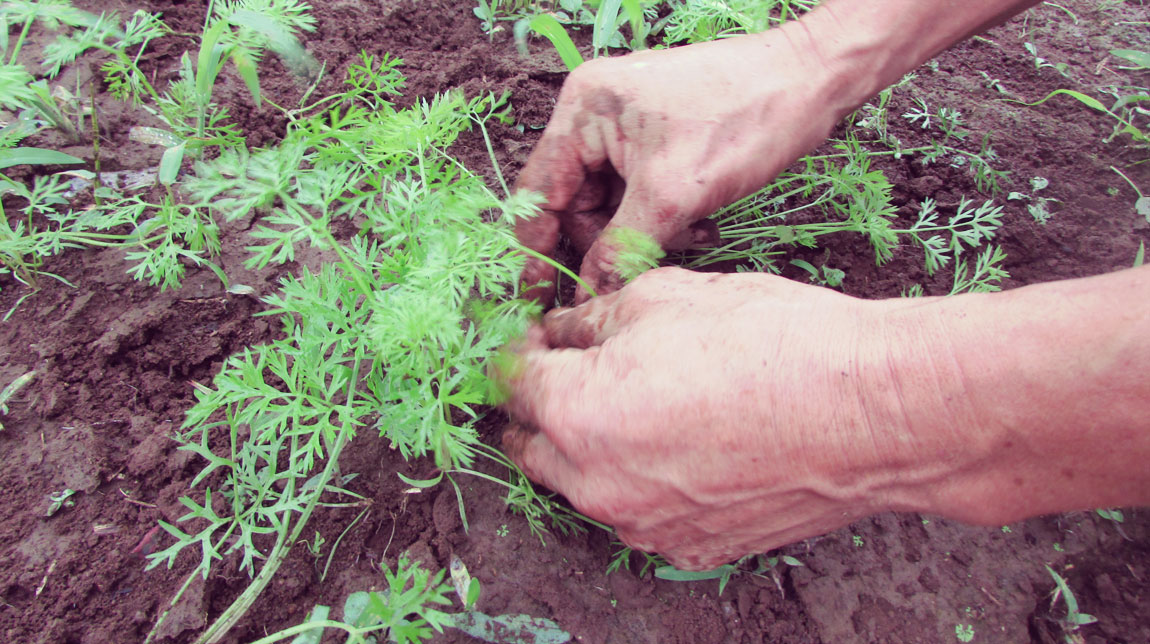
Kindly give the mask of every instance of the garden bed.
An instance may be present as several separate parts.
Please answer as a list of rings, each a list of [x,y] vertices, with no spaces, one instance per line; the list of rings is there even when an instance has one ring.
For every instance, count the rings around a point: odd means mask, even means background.
[[[437,571],[457,556],[483,585],[477,608],[488,615],[521,614],[550,619],[580,642],[1063,642],[1065,601],[1051,602],[1055,584],[1047,565],[1063,576],[1082,610],[1098,619],[1075,633],[1086,642],[1150,642],[1150,516],[1126,509],[1121,525],[1092,511],[1040,518],[1002,527],[970,527],[937,517],[887,513],[782,550],[802,566],[781,565],[777,577],[735,574],[721,591],[718,580],[683,582],[655,578],[637,553],[627,569],[606,572],[620,546],[604,530],[547,534],[545,546],[504,502],[504,489],[473,475],[456,477],[467,512],[466,530],[452,485],[418,489],[395,475],[427,480],[437,472],[430,457],[411,461],[367,428],[344,451],[339,471],[359,474],[345,486],[366,499],[354,507],[320,509],[267,588],[222,642],[248,642],[303,622],[316,604],[341,607],[350,593],[384,587],[381,564],[394,569],[402,552]],[[172,538],[157,522],[177,523],[203,462],[171,439],[196,401],[195,384],[209,385],[231,354],[284,336],[277,318],[257,316],[286,277],[333,259],[329,253],[304,249],[289,262],[258,269],[245,267],[253,219],[221,222],[219,266],[232,282],[252,289],[229,294],[212,271],[190,267],[180,288],[165,291],[130,279],[121,249],[74,249],[50,258],[42,268],[75,286],[42,275],[35,293],[9,276],[0,277],[0,311],[15,310],[0,326],[0,385],[36,372],[11,403],[0,438],[0,492],[8,509],[0,523],[0,637],[9,642],[142,642],[198,563],[199,553],[183,552],[173,564],[145,571],[146,556],[171,546]],[[1110,49],[1150,50],[1149,12],[1140,2],[1073,2],[1045,5],[942,55],[891,95],[887,108],[889,132],[909,146],[923,144],[930,134],[904,115],[924,104],[960,111],[970,144],[989,132],[1003,189],[996,196],[981,193],[967,164],[922,164],[918,155],[876,157],[872,163],[893,183],[892,202],[908,224],[926,198],[950,215],[964,196],[1003,205],[1004,288],[1113,271],[1133,265],[1141,243],[1150,242],[1150,217],[1136,212],[1133,184],[1150,195],[1148,150],[1112,133],[1115,120],[1063,95],[1031,108],[1005,98],[1033,103],[1062,87],[1110,102],[1100,86],[1146,86],[1150,73],[1125,69]],[[545,40],[533,39],[529,58],[518,54],[508,22],[489,36],[467,2],[432,0],[367,3],[316,0],[311,11],[317,26],[301,40],[326,71],[313,96],[341,91],[346,69],[364,52],[401,58],[406,83],[397,107],[458,87],[469,97],[510,91],[511,123],[488,122],[494,154],[507,178],[514,179],[546,123],[567,70]],[[925,274],[921,249],[905,244],[881,267],[864,237],[841,233],[787,256],[845,271],[840,290],[865,298],[897,297],[917,283],[930,295],[948,292],[950,276]],[[208,580],[193,579],[156,634],[156,641],[192,642],[244,589],[251,579],[235,554],[224,556]],[[98,84],[102,172],[159,167],[164,149],[129,140],[130,127],[155,124],[144,112],[118,103]],[[257,110],[242,81],[228,68],[215,91],[251,148],[274,145],[290,120],[267,104]],[[151,43],[139,64],[157,84],[174,79],[182,53],[199,48],[198,37],[170,35]],[[259,66],[262,95],[282,106],[297,105],[309,86],[270,55]],[[450,149],[471,170],[497,186],[483,135],[472,129]],[[200,34],[204,3],[145,3],[177,32]],[[92,148],[47,131],[26,143],[92,160]],[[485,442],[497,446],[504,418],[493,410],[477,425]],[[61,85],[90,79],[87,58],[65,70]],[[25,54],[30,68],[52,33],[34,33]],[[77,2],[88,11],[127,10],[115,3]],[[49,516],[51,494],[77,492]],[[834,135],[853,129],[863,141],[874,132],[845,122]],[[782,262],[784,276],[806,280],[802,268]],[[435,641],[473,641],[451,628]],[[89,189],[74,197],[73,208],[92,205]],[[1051,214],[1043,224],[1028,207],[1038,204]],[[8,176],[27,181],[33,173],[13,167]],[[476,469],[500,477],[504,469],[492,463]],[[16,219],[16,200],[8,197],[4,208]],[[1036,192],[1035,176],[1049,185]]]

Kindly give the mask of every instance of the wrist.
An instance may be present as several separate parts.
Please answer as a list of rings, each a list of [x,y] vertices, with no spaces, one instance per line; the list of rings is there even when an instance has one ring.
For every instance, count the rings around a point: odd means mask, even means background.
[[[950,493],[951,483],[968,471],[986,471],[1000,436],[982,424],[979,410],[973,405],[967,391],[967,375],[953,354],[955,346],[940,311],[944,298],[919,298],[865,301],[856,322],[859,332],[849,370],[842,375],[852,383],[862,435],[855,431],[853,443],[845,446],[862,475],[858,484],[872,503],[872,511],[908,511],[941,514],[976,523],[984,521],[974,512],[960,506]]]
[[[879,408],[903,434],[902,462],[893,462],[899,483],[892,506],[939,514],[972,523],[999,524],[1041,514],[1095,507],[1137,504],[1150,502],[1150,474],[1144,466],[1150,450],[1150,381],[1143,375],[1150,353],[1144,339],[1150,330],[1150,308],[1145,293],[1150,284],[1150,269],[1020,288],[1009,292],[934,299],[895,306],[885,315],[894,396],[887,396]]]
[[[870,380],[881,383],[869,390],[868,420],[880,448],[887,477],[891,482],[887,491],[890,509],[943,515],[970,523],[994,523],[982,494],[973,493],[988,481],[987,474],[1010,469],[999,462],[1002,444],[1008,440],[1002,426],[989,420],[974,390],[987,386],[986,373],[968,361],[980,348],[977,323],[957,329],[951,320],[956,311],[987,296],[968,295],[963,302],[942,298],[878,301],[883,308],[881,318],[882,358],[874,368],[880,372]]]
[[[954,44],[1000,23],[1035,4],[1040,0],[885,0],[881,2],[858,2],[846,0],[830,0],[799,20],[785,24],[779,31],[786,31],[790,37],[804,43],[801,50],[818,59],[826,69],[828,96],[841,118],[917,67]]]

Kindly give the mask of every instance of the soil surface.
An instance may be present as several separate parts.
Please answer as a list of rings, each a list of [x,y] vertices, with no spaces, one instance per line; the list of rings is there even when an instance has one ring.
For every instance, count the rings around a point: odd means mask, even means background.
[[[1062,573],[1083,610],[1099,620],[1077,632],[1082,642],[1150,642],[1150,513],[1127,509],[1121,526],[1087,511],[991,528],[966,526],[937,517],[887,513],[782,550],[805,565],[782,568],[779,583],[747,574],[735,576],[720,595],[718,581],[676,582],[655,579],[635,554],[629,571],[604,572],[617,546],[602,531],[550,536],[545,546],[505,506],[498,487],[476,479],[462,486],[470,523],[465,531],[449,486],[409,495],[395,473],[427,477],[431,462],[406,463],[382,441],[361,435],[345,453],[342,471],[360,473],[350,489],[373,499],[369,511],[341,540],[326,579],[319,581],[324,562],[298,546],[245,618],[223,641],[246,642],[301,622],[316,603],[340,607],[348,593],[383,585],[379,566],[406,552],[438,570],[456,554],[484,586],[478,608],[488,614],[520,613],[553,619],[578,641],[592,643],[953,642],[973,631],[973,642],[1062,642],[1063,601],[1051,602],[1054,583],[1043,564]],[[11,403],[0,438],[0,499],[8,510],[0,521],[0,640],[16,643],[141,642],[196,562],[182,554],[173,569],[145,570],[145,555],[170,543],[156,520],[176,521],[198,465],[169,438],[193,400],[193,382],[209,383],[226,356],[276,334],[258,298],[225,294],[210,271],[191,272],[181,290],[164,292],[130,280],[120,251],[75,250],[53,259],[43,268],[75,284],[75,289],[47,277],[0,327],[0,385],[32,370],[37,376]],[[1038,100],[1056,88],[1073,88],[1097,97],[1103,85],[1147,85],[1147,74],[1122,70],[1109,49],[1150,49],[1149,11],[1140,1],[1047,4],[943,55],[895,93],[890,106],[891,131],[910,146],[927,135],[899,115],[914,107],[914,98],[961,111],[973,140],[990,131],[999,169],[1011,170],[1003,189],[1031,193],[1030,178],[1046,177],[1053,217],[1043,225],[1003,193],[1008,286],[1103,273],[1131,266],[1140,242],[1150,242],[1150,221],[1134,212],[1135,193],[1111,165],[1150,195],[1148,154],[1121,138],[1106,143],[1114,122],[1063,96],[1031,109],[1002,99]],[[566,71],[541,39],[526,59],[518,54],[508,26],[488,37],[466,1],[416,0],[376,3],[317,0],[312,13],[319,23],[305,45],[330,71],[315,95],[336,87],[360,51],[399,56],[408,80],[402,104],[458,86],[468,93],[510,91],[517,125],[492,130],[503,171],[513,179],[545,125]],[[929,294],[947,291],[949,277],[926,278],[918,249],[902,248],[887,266],[877,267],[865,239],[845,235],[794,256],[846,270],[842,291],[867,298],[894,297],[919,282]],[[905,158],[878,163],[893,183],[900,214],[909,217],[928,196],[950,213],[963,195],[979,196],[967,170]],[[189,642],[241,592],[249,579],[227,558],[210,580],[193,582],[160,633],[162,642]],[[142,112],[99,96],[103,170],[155,168],[160,150],[127,141],[130,126],[150,123]],[[238,79],[229,77],[217,94],[253,147],[275,143],[286,122],[275,110],[254,108]],[[246,232],[225,224],[222,266],[234,280],[269,295],[296,263],[257,273],[242,268]],[[157,10],[177,32],[199,32],[206,2],[76,2],[88,10]],[[173,36],[154,42],[142,65],[159,80],[173,78],[181,53],[199,46],[191,37]],[[295,104],[306,90],[271,57],[260,68],[264,94],[282,105]],[[331,545],[359,512],[355,508],[318,513],[313,526]],[[480,136],[471,133],[454,150],[476,173],[492,174]],[[0,278],[0,309],[7,311],[30,290],[8,277]],[[48,133],[28,143],[92,158],[90,145],[68,146]],[[46,517],[50,494],[75,489],[74,504]],[[1049,62],[1066,64],[1066,73],[1036,66],[1027,41]],[[497,444],[502,419],[492,411],[484,438]],[[62,85],[91,78],[79,65],[62,76]],[[464,642],[471,638],[449,630],[435,641]]]

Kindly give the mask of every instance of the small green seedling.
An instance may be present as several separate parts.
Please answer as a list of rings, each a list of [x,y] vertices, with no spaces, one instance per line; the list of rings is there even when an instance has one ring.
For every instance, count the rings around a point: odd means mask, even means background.
[[[733,576],[740,574],[749,574],[766,579],[771,579],[781,594],[783,593],[782,579],[778,570],[780,562],[788,566],[799,567],[806,567],[803,563],[794,557],[786,555],[779,557],[768,557],[762,554],[745,556],[732,564],[727,564],[711,570],[703,571],[686,571],[678,569],[671,565],[662,565],[655,569],[655,577],[672,581],[697,581],[715,579],[719,579],[719,594],[722,595],[727,585]],[[753,569],[748,569],[743,566],[751,559],[755,560],[757,566]]]
[[[327,628],[346,633],[345,644],[373,644],[384,641],[405,644],[420,644],[443,632],[445,628],[454,628],[483,641],[495,644],[564,644],[573,638],[553,621],[522,614],[491,616],[472,610],[480,592],[477,580],[471,579],[466,594],[460,597],[469,608],[462,613],[445,613],[438,608],[450,605],[451,584],[444,580],[444,570],[432,575],[418,564],[401,557],[394,574],[384,565],[387,582],[385,590],[351,593],[345,601],[340,618],[332,618],[330,606],[316,605],[304,623],[258,639],[252,644],[271,644],[292,638],[292,644],[319,644]]]
[[[1041,197],[1036,194],[1049,186],[1049,180],[1043,177],[1033,177],[1030,181],[1033,196],[1029,194],[1018,192],[1010,192],[1007,197],[1008,200],[1021,200],[1028,201],[1027,210],[1038,224],[1045,225],[1052,215],[1048,207],[1048,203],[1055,203],[1060,200],[1050,197]]]
[[[513,31],[517,46],[523,56],[527,54],[527,37],[530,32],[546,37],[552,44],[569,70],[573,70],[584,61],[557,15],[566,18],[571,25],[590,22],[593,26],[592,37],[593,57],[605,56],[608,48],[630,47],[633,51],[644,48],[646,38],[651,30],[639,0],[600,0],[593,15],[581,0],[565,0],[560,4],[571,13],[571,18],[561,13],[540,13],[532,17],[518,20]],[[623,25],[630,23],[633,38],[629,44],[620,31]]]
[[[860,548],[865,545],[864,539],[859,535],[852,535],[852,542],[854,546]]]
[[[34,378],[35,371],[23,374],[15,379],[4,388],[0,393],[0,415],[4,415],[8,414],[8,402],[14,395]],[[0,422],[0,431],[4,431],[4,426]]]
[[[959,642],[968,643],[973,641],[974,637],[974,626],[970,624],[956,624],[955,629],[955,634],[956,638]]]
[[[611,574],[623,568],[630,570],[630,557],[634,550],[628,546],[624,546],[621,542],[614,542],[614,545],[622,546],[620,550],[616,551],[613,555],[606,569],[606,574]],[[657,569],[669,565],[662,556],[641,551],[637,553],[644,557],[643,565],[638,574],[639,577],[644,577],[648,569]]]
[[[1112,49],[1109,53],[1130,63],[1130,66],[1120,66],[1119,69],[1139,71],[1150,68],[1150,52],[1138,50],[1122,49]]]
[[[478,0],[478,6],[473,8],[473,13],[482,23],[483,32],[493,36],[496,30],[495,24],[497,17],[491,3],[486,0]]]
[[[727,564],[711,570],[701,571],[689,571],[681,570],[671,565],[659,566],[655,571],[655,578],[683,582],[719,579],[719,592],[721,596],[732,576],[738,572],[738,563],[735,564]]]
[[[311,542],[303,541],[310,555],[316,558],[321,557],[321,550],[326,541],[320,533],[316,530],[314,539]]]
[[[45,513],[46,518],[53,516],[63,509],[73,507],[76,501],[72,498],[76,493],[76,491],[66,487],[62,492],[50,494],[48,497],[50,503]]]
[[[449,563],[450,578],[456,594],[465,610],[473,610],[481,592],[481,585],[478,579],[471,576],[466,566],[458,556],[453,554]]]
[[[1032,56],[1036,71],[1046,68],[1052,68],[1064,77],[1069,77],[1069,66],[1065,63],[1051,63],[1038,55],[1036,46],[1033,43],[1025,42],[1024,47]]]
[[[1108,509],[1100,508],[1095,510],[1098,515],[1103,518],[1116,523],[1124,523],[1124,515],[1120,509]]]
[[[918,124],[921,130],[929,129],[933,122],[943,134],[945,142],[952,138],[960,140],[964,139],[969,133],[963,129],[964,122],[961,112],[955,109],[944,106],[936,112],[932,112],[926,102],[919,98],[913,98],[916,105],[901,116],[914,124]]]
[[[523,19],[516,23],[514,28],[515,40],[520,51],[523,55],[527,55],[527,34],[532,31],[547,38],[556,50],[564,64],[569,70],[573,70],[585,61],[563,26],[555,17],[549,14],[540,14],[530,19]]]
[[[913,124],[917,124],[922,129],[928,129],[931,123],[932,113],[928,105],[923,99],[915,97],[913,100],[916,106],[901,115]]]
[[[1113,165],[1109,168],[1123,178],[1137,194],[1137,198],[1134,204],[1134,208],[1136,213],[1145,217],[1148,222],[1150,222],[1150,197],[1145,196],[1135,183],[1124,173]]]
[[[989,89],[993,89],[1001,94],[1009,95],[1009,91],[1005,89],[1000,80],[991,76],[985,71],[979,71],[979,75],[983,78],[984,86]]]
[[[1064,578],[1047,565],[1046,569],[1054,580],[1056,585],[1051,601],[1051,609],[1062,597],[1066,610],[1066,616],[1058,620],[1064,632],[1064,640],[1069,644],[1081,640],[1073,634],[1079,627],[1097,622],[1094,616],[1081,612],[1077,601]]]
[[[1125,532],[1122,527],[1125,519],[1123,512],[1115,508],[1099,508],[1094,511],[1101,517],[1112,523],[1115,530],[1125,539],[1129,541],[1131,539]],[[1144,253],[1144,246],[1142,246],[1139,251]],[[1135,264],[1136,267],[1142,264]]]
[[[1057,89],[1038,101],[1031,103],[1013,101],[1029,107],[1040,105],[1054,97],[1060,95],[1068,96],[1097,111],[1108,115],[1116,121],[1113,133],[1103,141],[1108,143],[1120,134],[1128,134],[1134,142],[1141,144],[1150,143],[1150,132],[1142,129],[1133,122],[1132,110],[1131,106],[1143,101],[1150,101],[1150,95],[1144,89],[1142,92],[1116,96],[1116,101],[1110,109],[1106,108],[1099,100],[1080,92],[1064,89]],[[1009,101],[1013,99],[1003,99]]]
[[[799,259],[791,259],[790,264],[802,269],[809,274],[809,280],[813,283],[834,288],[840,286],[845,278],[845,271],[840,269],[832,268],[825,264],[817,268],[809,262]]]

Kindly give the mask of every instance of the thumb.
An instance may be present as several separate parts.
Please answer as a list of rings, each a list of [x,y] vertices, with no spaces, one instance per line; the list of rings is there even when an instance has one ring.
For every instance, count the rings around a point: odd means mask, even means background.
[[[568,494],[579,479],[579,474],[577,469],[546,435],[523,424],[513,422],[503,432],[502,445],[503,450],[528,478],[560,493]]]

